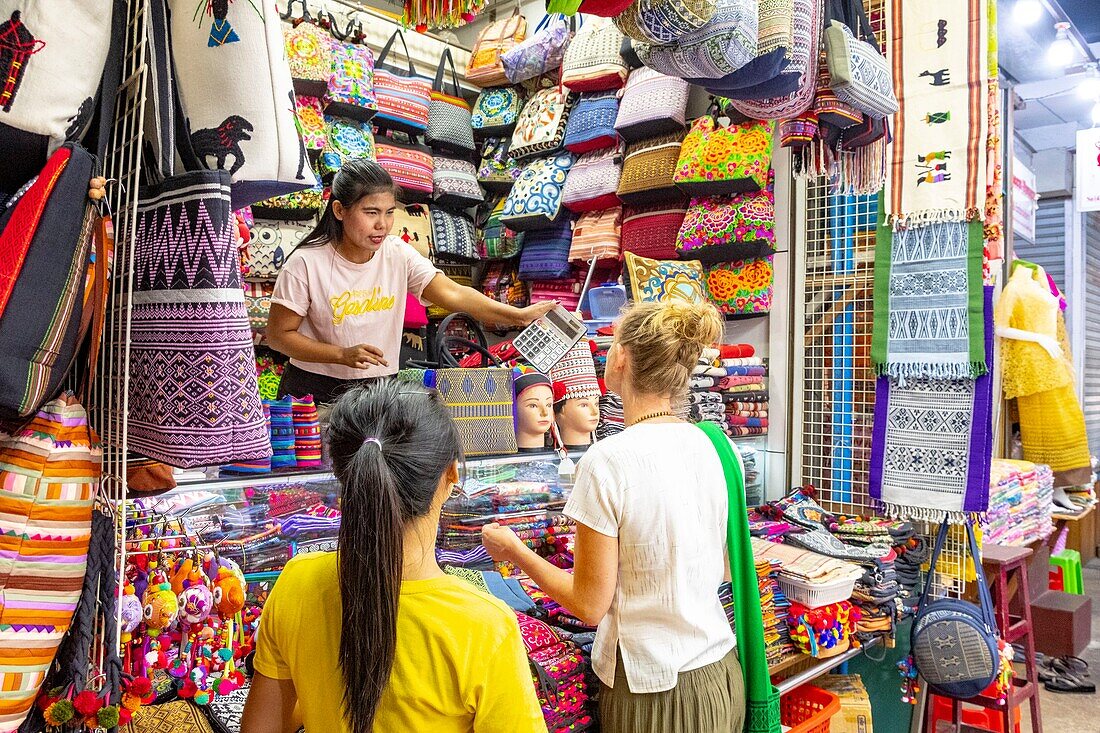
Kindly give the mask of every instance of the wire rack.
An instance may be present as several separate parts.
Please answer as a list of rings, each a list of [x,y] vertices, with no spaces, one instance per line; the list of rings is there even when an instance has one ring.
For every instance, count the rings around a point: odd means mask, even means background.
[[[878,213],[877,195],[861,196],[836,193],[828,181],[821,179],[797,186],[805,215],[805,246],[797,253],[795,279],[795,324],[801,324],[802,336],[794,335],[795,393],[794,438],[792,475],[799,476],[801,484],[814,486],[821,504],[835,514],[858,515],[875,511],[868,490],[876,382],[870,355],[873,315],[875,231]],[[965,586],[958,579],[966,554],[964,534],[952,530],[945,545],[935,586],[938,593],[961,595]],[[883,40],[885,25],[884,0],[870,0],[865,4],[874,30]],[[932,542],[936,528],[924,525],[919,531]]]

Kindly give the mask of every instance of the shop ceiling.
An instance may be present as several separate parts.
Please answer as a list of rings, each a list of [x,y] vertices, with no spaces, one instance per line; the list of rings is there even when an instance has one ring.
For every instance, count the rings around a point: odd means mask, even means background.
[[[1013,12],[1017,0],[998,0],[998,28],[999,58],[1002,74],[1014,86],[1018,99],[1015,114],[1015,125],[1019,138],[1033,151],[1074,148],[1077,129],[1092,127],[1092,112],[1096,99],[1081,99],[1077,89],[1085,77],[1084,56],[1066,69],[1055,68],[1047,60],[1047,52],[1056,35],[1054,24],[1056,19],[1045,11],[1041,19],[1031,26],[1022,26],[1014,19]],[[1056,0],[1055,7],[1060,6],[1085,44],[1090,48],[1094,57],[1100,57],[1100,0]]]

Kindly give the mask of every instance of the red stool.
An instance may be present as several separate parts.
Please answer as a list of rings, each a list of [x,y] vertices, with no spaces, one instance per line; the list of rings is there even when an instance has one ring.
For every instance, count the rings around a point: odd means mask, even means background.
[[[1014,677],[1004,706],[995,698],[983,694],[965,701],[953,700],[947,701],[951,708],[950,718],[941,718],[937,714],[936,696],[930,694],[926,697],[924,715],[924,733],[935,733],[937,720],[949,719],[957,732],[963,720],[963,703],[995,713],[998,725],[987,729],[1002,732],[1019,730],[1020,713],[1019,708],[1025,701],[1029,702],[1032,726],[1031,733],[1042,733],[1042,727],[1039,700],[1038,673],[1035,661],[1027,570],[1027,561],[1032,553],[1031,548],[986,544],[982,551],[985,574],[991,581],[991,594],[1000,636],[1009,644],[1023,640],[1025,674]]]

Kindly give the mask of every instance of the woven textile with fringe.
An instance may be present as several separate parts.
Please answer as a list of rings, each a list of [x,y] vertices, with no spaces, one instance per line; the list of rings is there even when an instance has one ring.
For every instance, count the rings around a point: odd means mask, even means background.
[[[940,521],[946,512],[953,524],[964,521],[967,512],[983,512],[988,505],[992,449],[992,376],[986,373],[976,379],[910,379],[904,386],[889,377],[879,377],[877,385],[869,489],[870,496],[882,504],[887,517]],[[984,331],[986,358],[992,360],[993,340],[992,307],[993,287],[984,288],[986,322]]]
[[[984,346],[984,315],[982,289],[983,238],[981,223],[948,222],[895,231],[883,226],[878,227],[875,263],[875,312],[872,348],[872,358],[877,374],[904,381],[911,378],[972,379],[987,372],[988,364]]]
[[[936,19],[931,19],[924,3],[889,0],[887,19],[889,55],[900,109],[895,118],[895,135],[889,162],[886,190],[886,212],[893,227],[949,221],[966,221],[983,217],[986,202],[989,63],[988,56],[990,29],[987,0],[966,0],[938,5]]]

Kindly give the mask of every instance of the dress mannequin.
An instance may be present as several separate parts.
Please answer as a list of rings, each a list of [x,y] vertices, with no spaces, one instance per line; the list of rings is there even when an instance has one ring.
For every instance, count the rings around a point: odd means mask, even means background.
[[[546,435],[553,424],[553,392],[550,379],[545,375],[531,369],[520,367],[514,373],[516,426],[517,446],[521,452],[540,452],[546,449]]]
[[[597,379],[591,345],[587,340],[582,340],[569,351],[551,370],[551,377],[554,381],[554,412],[560,437],[564,447],[570,450],[585,450],[592,442],[594,433],[600,421],[599,400],[603,392]]]

